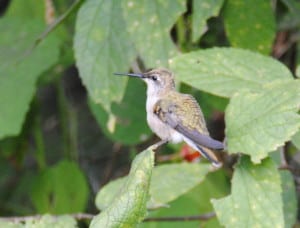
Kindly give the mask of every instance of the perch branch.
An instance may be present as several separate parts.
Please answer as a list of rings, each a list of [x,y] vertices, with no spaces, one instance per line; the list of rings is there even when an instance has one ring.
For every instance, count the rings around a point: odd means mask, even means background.
[[[157,217],[147,218],[143,221],[146,222],[156,221],[169,222],[188,221],[199,221],[197,220],[205,221],[210,219],[216,216],[217,215],[213,212],[208,213],[199,215],[189,216],[185,216],[167,217]]]

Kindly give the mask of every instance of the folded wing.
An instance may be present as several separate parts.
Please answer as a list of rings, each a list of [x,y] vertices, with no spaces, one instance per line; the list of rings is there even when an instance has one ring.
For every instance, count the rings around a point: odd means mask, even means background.
[[[225,145],[221,142],[211,138],[207,130],[203,117],[202,112],[198,104],[193,97],[188,95],[183,95],[186,97],[183,101],[186,105],[180,105],[173,100],[167,99],[162,99],[157,102],[154,107],[154,112],[160,120],[168,125],[183,135],[197,144],[211,149],[218,150],[223,150]]]

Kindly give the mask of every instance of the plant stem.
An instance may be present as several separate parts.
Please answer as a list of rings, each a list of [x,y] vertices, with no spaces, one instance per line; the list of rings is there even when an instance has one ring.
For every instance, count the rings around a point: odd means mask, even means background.
[[[26,51],[25,56],[31,54],[32,51],[37,47],[39,43],[43,40],[60,25],[73,11],[74,10],[82,3],[82,0],[75,0],[65,13],[60,16],[43,31],[36,39],[31,47]]]
[[[45,148],[43,136],[41,124],[41,120],[40,115],[38,111],[35,112],[34,122],[33,133],[35,141],[36,148],[35,153],[36,160],[39,168],[41,170],[45,169],[46,167]],[[39,105],[37,99],[35,97],[34,104],[35,109],[38,109]]]
[[[62,144],[63,152],[65,156],[65,158],[69,159],[71,158],[70,153],[69,139],[68,132],[68,124],[69,126],[68,119],[68,104],[66,100],[62,83],[60,79],[60,77],[57,77],[55,82],[57,93],[57,99],[59,114],[60,126],[62,133]]]

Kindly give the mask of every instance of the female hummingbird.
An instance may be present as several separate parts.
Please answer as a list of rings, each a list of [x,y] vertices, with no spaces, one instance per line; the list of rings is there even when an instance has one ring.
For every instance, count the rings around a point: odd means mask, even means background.
[[[146,82],[147,86],[147,99],[146,103],[147,119],[148,124],[152,131],[159,136],[162,140],[154,145],[158,146],[168,142],[178,143],[184,141],[190,146],[201,154],[210,161],[211,161],[214,166],[219,167],[222,165],[217,156],[215,155],[214,150],[223,150],[225,145],[221,142],[211,138],[207,129],[203,114],[200,107],[194,97],[188,94],[183,94],[176,91],[175,86],[175,82],[173,73],[166,69],[162,68],[158,68],[145,73],[114,73],[117,75],[123,75],[140,78]]]

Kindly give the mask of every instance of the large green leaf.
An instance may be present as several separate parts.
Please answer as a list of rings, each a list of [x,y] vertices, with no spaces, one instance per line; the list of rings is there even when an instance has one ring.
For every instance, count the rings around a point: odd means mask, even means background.
[[[268,155],[266,154],[272,151],[286,142],[299,130],[300,124],[300,117],[297,113],[300,103],[300,80],[291,80],[265,86],[260,93],[254,93],[247,91],[242,91],[235,94],[231,99],[226,111],[226,133],[228,144],[228,152],[233,153],[241,152],[251,155],[251,160],[256,163]]]
[[[85,85],[91,97],[95,103],[100,103],[106,111],[110,111],[111,102],[116,101],[120,101],[123,96],[125,90],[127,79],[126,77],[120,78],[113,75],[114,72],[126,72],[129,68],[135,56],[134,48],[129,39],[129,35],[126,31],[126,25],[122,16],[121,1],[89,0],[82,5],[77,16],[76,27],[76,31],[74,41],[74,47],[77,66],[84,85]]]
[[[98,215],[94,217],[92,221],[90,226],[91,228],[106,227],[134,227],[143,220],[146,215],[146,204],[148,200],[149,196],[149,189],[153,166],[154,166],[154,152],[149,149],[136,156],[133,162],[128,178],[122,186],[121,190],[114,193],[114,198],[110,205],[103,211]]]
[[[224,21],[227,35],[233,47],[239,47],[256,51],[258,51],[264,54],[270,54],[273,41],[275,37],[276,31],[276,27],[274,15],[272,7],[270,1],[253,0],[236,0],[232,1],[227,1],[225,5],[224,16]]]
[[[34,49],[30,51],[34,41],[39,34],[43,31],[44,28],[41,22],[31,20],[6,17],[1,19],[0,20],[0,28],[1,32],[0,41],[0,127],[0,138],[7,136],[15,135],[19,133],[26,114],[29,108],[29,104],[35,91],[35,84],[40,74],[56,63],[59,53],[59,41],[52,36],[49,36],[44,40]]]
[[[148,67],[161,66],[167,66],[169,58],[177,54],[177,50],[170,36],[171,27],[175,24],[178,18],[186,9],[184,0],[154,0],[150,1],[146,0],[122,0],[123,6],[124,17],[127,23],[127,28],[130,35],[136,46],[140,56],[145,62]]]
[[[175,164],[161,165],[154,168],[150,188],[150,192],[151,198],[147,205],[148,209],[153,209],[165,205],[171,201],[172,201],[190,190],[202,181],[208,172],[210,166],[205,164],[192,164],[182,163],[180,164]],[[127,179],[127,177],[124,177],[111,182],[107,185],[101,189],[96,198],[96,205],[101,211],[110,205],[114,198],[116,191],[117,193]]]
[[[113,104],[111,111],[116,118],[115,129],[113,132],[109,131],[107,124],[109,120],[109,116],[101,106],[96,104],[91,101],[89,102],[89,106],[101,128],[106,135],[113,140],[121,143],[129,145],[136,144],[148,138],[151,132],[147,126],[146,117],[145,105],[146,99],[146,91],[142,81],[133,79],[129,80],[125,94],[123,100],[118,104]]]
[[[45,170],[38,178],[34,180],[32,190],[30,193],[33,203],[39,213],[72,213],[84,211],[87,203],[89,191],[87,181],[77,164],[69,161],[60,161],[57,165]]]
[[[221,7],[222,7],[224,0],[200,0],[202,1],[197,0],[193,0],[193,8],[192,21],[193,41],[196,41],[206,30],[205,26],[207,21],[210,17],[217,16]]]
[[[270,158],[263,160],[261,164],[257,165],[252,164],[248,157],[242,157],[235,170],[232,181],[232,190],[231,195],[222,199],[212,200],[213,205],[217,214],[218,219],[223,226],[228,227],[277,227],[279,228],[284,226],[283,210],[283,206],[281,194],[281,188],[280,177],[276,166]]]
[[[264,84],[272,83],[277,80],[288,79],[292,80],[293,77],[288,68],[279,62],[269,57],[264,56],[260,54],[245,50],[233,48],[213,48],[211,49],[196,51],[181,55],[171,60],[171,68],[175,73],[177,79],[196,88],[219,96],[230,97],[236,92],[241,89],[246,89],[256,91],[260,91]]]

